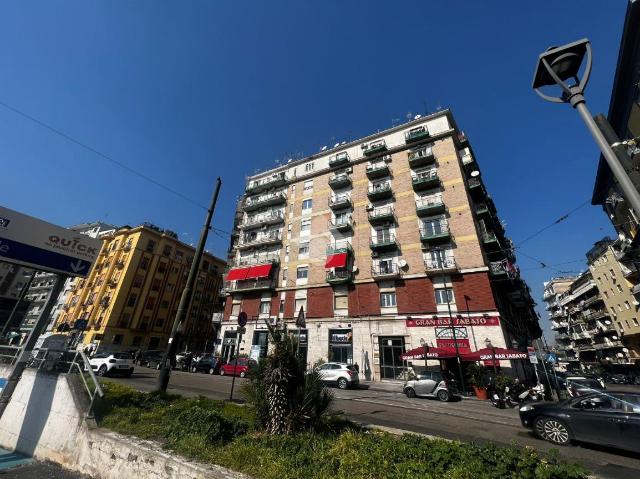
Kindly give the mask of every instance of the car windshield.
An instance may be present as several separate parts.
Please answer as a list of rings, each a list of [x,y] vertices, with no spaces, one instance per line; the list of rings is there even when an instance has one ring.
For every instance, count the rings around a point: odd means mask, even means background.
[[[117,359],[132,359],[132,357],[130,354],[126,353],[117,353],[112,356]]]
[[[94,359],[101,359],[110,357],[111,355],[110,353],[102,352],[103,353],[98,353],[93,356]]]

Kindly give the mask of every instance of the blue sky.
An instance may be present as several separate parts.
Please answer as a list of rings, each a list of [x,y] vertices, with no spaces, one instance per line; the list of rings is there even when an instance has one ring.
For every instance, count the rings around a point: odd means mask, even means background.
[[[323,145],[356,138],[416,114],[448,106],[472,142],[486,184],[515,244],[591,198],[598,155],[595,145],[571,107],[544,102],[529,88],[537,55],[547,47],[587,37],[593,42],[595,62],[587,99],[593,113],[607,112],[626,2],[583,1],[574,13],[574,2],[452,1],[377,2],[331,1],[320,2],[246,1],[101,1],[4,1],[0,21],[0,101],[20,110],[206,205],[217,175],[224,183],[214,220],[216,228],[230,230],[236,197],[242,192],[245,176],[296,154],[313,154]],[[185,241],[195,241],[203,218],[203,210],[127,172],[0,105],[1,204],[64,226],[94,220],[131,225],[146,221],[177,231]],[[543,269],[531,256],[550,265],[583,259],[593,242],[614,231],[601,209],[587,205],[572,214],[569,219],[522,245],[518,258],[524,275],[540,303],[543,280],[562,271],[585,268],[579,262]],[[229,240],[222,234],[210,238],[208,248],[223,257]]]

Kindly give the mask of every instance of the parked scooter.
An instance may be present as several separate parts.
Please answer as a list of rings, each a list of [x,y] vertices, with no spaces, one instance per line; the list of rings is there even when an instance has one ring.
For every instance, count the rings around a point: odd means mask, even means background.
[[[488,396],[489,400],[494,407],[501,409],[505,409],[505,397],[500,394],[493,383],[490,383],[487,387]]]
[[[516,382],[516,384],[512,387],[507,386],[505,389],[505,402],[507,406],[512,407],[531,402],[535,402],[544,400],[545,389],[543,384],[539,384],[533,387],[528,387],[524,386],[518,387],[520,383]]]

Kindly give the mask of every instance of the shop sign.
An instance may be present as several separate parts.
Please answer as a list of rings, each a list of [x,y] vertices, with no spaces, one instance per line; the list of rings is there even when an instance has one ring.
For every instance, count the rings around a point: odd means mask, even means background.
[[[333,343],[339,343],[344,344],[353,342],[352,341],[352,332],[350,331],[341,331],[339,332],[331,332],[330,335],[330,342]]]
[[[455,349],[457,343],[459,353],[462,354],[470,353],[471,351],[469,339],[459,339],[457,338],[455,342],[451,339],[436,339],[436,343],[437,347],[441,348],[450,349]]]
[[[249,355],[250,359],[257,361],[260,359],[260,355],[261,349],[260,345],[252,345],[251,348],[250,353]]]
[[[460,317],[448,318],[443,317],[423,318],[406,318],[406,327],[424,327],[447,326],[500,326],[499,316],[476,316],[464,317]]]

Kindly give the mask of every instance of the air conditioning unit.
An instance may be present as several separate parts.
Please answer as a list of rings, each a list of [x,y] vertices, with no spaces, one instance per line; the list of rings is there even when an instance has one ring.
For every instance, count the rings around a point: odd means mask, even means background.
[[[372,211],[374,210],[374,206],[372,204],[368,204],[366,208],[366,211]]]
[[[383,161],[387,162],[391,162],[392,160],[392,159],[391,155],[388,154],[383,156]]]

